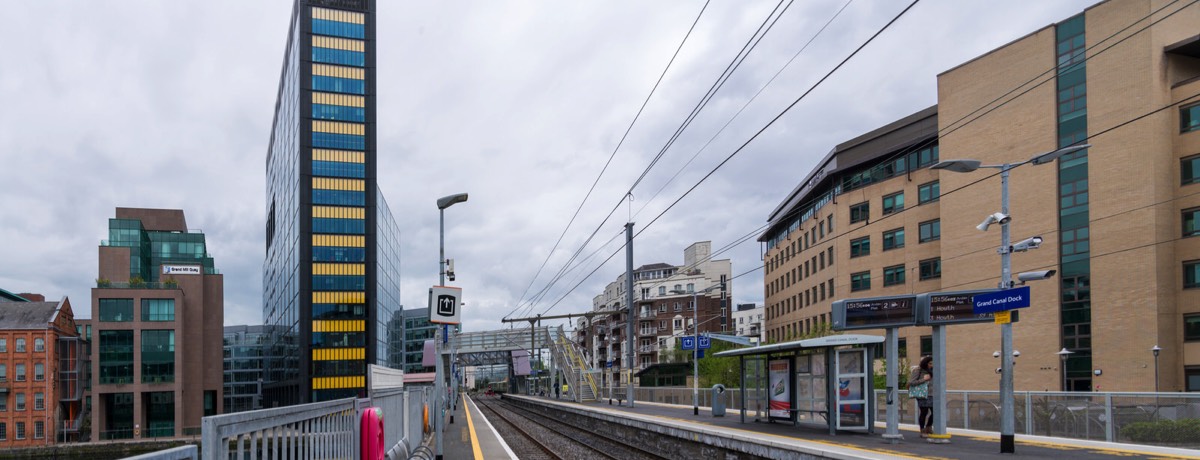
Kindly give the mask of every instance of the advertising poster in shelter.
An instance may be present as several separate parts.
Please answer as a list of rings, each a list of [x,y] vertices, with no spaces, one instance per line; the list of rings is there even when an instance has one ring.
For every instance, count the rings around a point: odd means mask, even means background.
[[[789,380],[789,360],[774,360],[769,362],[769,414],[772,417],[785,418],[790,418],[790,404],[791,398]]]

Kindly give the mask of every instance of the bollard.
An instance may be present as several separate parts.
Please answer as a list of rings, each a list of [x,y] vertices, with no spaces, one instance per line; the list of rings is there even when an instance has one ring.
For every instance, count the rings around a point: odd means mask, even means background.
[[[374,407],[365,409],[361,417],[361,460],[383,460],[385,457],[386,449],[384,445],[384,423],[381,409]]]
[[[726,403],[724,398],[725,386],[720,384],[717,384],[712,387],[712,404],[711,402],[712,414],[715,417],[724,417],[726,410]]]

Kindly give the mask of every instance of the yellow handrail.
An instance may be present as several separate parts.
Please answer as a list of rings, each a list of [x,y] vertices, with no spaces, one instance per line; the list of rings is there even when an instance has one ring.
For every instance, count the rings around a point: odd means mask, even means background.
[[[560,345],[567,349],[571,360],[578,366],[580,374],[582,374],[593,391],[593,396],[599,398],[599,393],[597,387],[592,376],[584,372],[586,364],[582,359],[575,351],[573,342],[569,342],[565,336],[566,335],[560,335]]]

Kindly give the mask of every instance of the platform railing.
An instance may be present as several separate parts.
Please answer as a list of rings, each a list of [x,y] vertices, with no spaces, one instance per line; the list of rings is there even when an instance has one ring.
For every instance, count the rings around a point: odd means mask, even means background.
[[[1200,393],[1107,392],[1014,392],[1015,433],[1066,438],[1190,448],[1200,448]],[[947,391],[947,427],[998,432],[1000,421],[1000,399],[997,391],[952,391]],[[906,391],[899,391],[898,400],[902,420],[915,424],[918,412],[915,399],[909,398]],[[876,420],[884,420],[886,396],[884,390],[875,390]]]

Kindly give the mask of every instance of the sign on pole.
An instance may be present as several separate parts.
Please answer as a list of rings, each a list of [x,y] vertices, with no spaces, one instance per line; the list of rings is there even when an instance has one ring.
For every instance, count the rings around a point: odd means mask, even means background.
[[[839,300],[832,303],[832,328],[836,331],[859,329],[878,329],[882,328],[912,326],[916,324],[916,296],[902,296],[900,297],[883,297]]]
[[[449,324],[461,324],[460,300],[462,291],[461,288],[441,286],[434,286],[429,290],[430,318],[430,323]]]
[[[699,336],[697,341],[699,349],[703,350],[711,348],[711,339],[707,336]]]
[[[1011,323],[1011,315],[1012,311],[1004,311],[994,312],[994,322],[997,324],[1007,324]]]
[[[990,313],[1028,307],[1030,306],[1030,287],[1026,286],[1024,287],[997,291],[993,293],[976,295],[973,298],[975,313]]]
[[[694,350],[696,345],[694,336],[686,336],[681,338],[681,346],[682,350]]]

